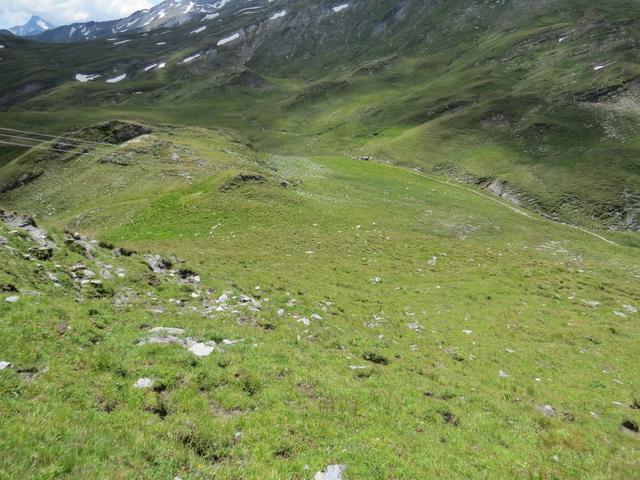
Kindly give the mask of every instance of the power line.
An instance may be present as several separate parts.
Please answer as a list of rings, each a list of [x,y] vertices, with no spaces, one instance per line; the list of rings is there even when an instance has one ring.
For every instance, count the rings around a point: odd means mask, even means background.
[[[0,144],[13,146],[28,147],[28,148],[59,152],[62,153],[70,153],[70,151],[68,150],[57,149],[53,147],[44,147],[15,142],[11,142],[0,140]],[[88,155],[88,152],[81,154],[82,155]]]
[[[27,134],[50,138],[55,139],[66,138],[66,139],[75,141],[95,144],[99,145],[103,145],[111,147],[115,145],[105,142],[98,142],[87,140],[61,135],[57,135],[44,134],[36,132],[27,131],[8,128],[4,127],[0,127],[0,130],[4,130],[14,132]]]
[[[6,134],[0,132],[0,137],[8,137],[11,139],[17,139],[30,141],[37,142],[39,145],[53,140],[44,140],[12,134]],[[55,145],[63,145],[71,147],[76,147],[91,148],[105,151],[108,149],[105,147],[98,147],[93,145],[89,146],[81,144],[69,143],[62,141],[58,141]]]

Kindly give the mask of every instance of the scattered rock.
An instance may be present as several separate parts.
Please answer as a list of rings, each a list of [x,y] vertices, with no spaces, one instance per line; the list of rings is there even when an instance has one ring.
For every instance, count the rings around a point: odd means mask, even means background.
[[[3,370],[12,367],[12,364],[6,361],[0,361],[0,370]]]
[[[179,328],[169,327],[154,327],[148,332],[155,335],[160,335],[164,334],[169,335],[181,335],[185,333],[185,330]]]
[[[374,285],[382,283],[382,279],[379,277],[373,277],[370,279],[370,283]]]
[[[535,409],[539,412],[545,416],[550,418],[555,417],[557,412],[556,411],[551,405],[546,404],[544,405],[536,405]]]
[[[212,341],[206,342],[202,342],[190,337],[184,338],[178,337],[186,332],[182,329],[170,327],[156,327],[149,330],[150,336],[139,341],[136,345],[140,346],[150,344],[172,345],[170,344],[178,345],[185,348],[198,357],[204,357],[209,355],[215,350],[216,342]],[[232,345],[244,340],[239,340],[235,341],[227,340],[225,345]]]
[[[508,378],[509,376],[509,374],[502,370],[499,371],[499,376],[502,378]]]
[[[450,412],[444,412],[443,411],[442,416],[445,422],[452,425],[457,426],[459,425],[459,420],[456,415]]]
[[[141,378],[137,380],[133,386],[134,388],[143,389],[147,389],[152,387],[154,383],[154,380],[150,378]]]
[[[151,336],[138,342],[138,346],[149,344],[177,344],[182,346],[186,346],[186,341],[177,337],[170,335],[163,335],[161,336]]]
[[[450,355],[456,361],[460,362],[464,361],[464,357],[458,353],[458,351],[453,347],[447,347],[443,349],[444,352]]]
[[[14,284],[10,283],[2,283],[4,284],[0,284],[0,291],[1,291],[9,293],[17,293],[18,289]]]
[[[67,331],[70,328],[68,324],[63,322],[56,325],[56,330],[59,335],[64,335]]]
[[[416,322],[412,323],[407,324],[407,327],[412,330],[418,332],[422,331],[423,330],[423,326],[420,324]]]
[[[200,276],[195,272],[187,268],[177,270],[177,274],[178,278],[181,283],[196,284],[200,283]]]
[[[153,272],[158,273],[168,273],[171,269],[173,265],[172,261],[164,258],[159,255],[153,255],[145,255],[144,258],[145,262]]]
[[[640,432],[640,428],[637,422],[627,419],[622,422],[621,428],[625,431],[632,433],[636,433]]]
[[[363,359],[364,359],[373,363],[384,365],[388,365],[390,363],[388,359],[382,355],[374,352],[368,352],[363,355]]]
[[[118,247],[113,250],[114,255],[118,256],[122,256],[129,257],[137,254],[138,253],[134,250],[129,249],[124,247]]]
[[[342,480],[342,475],[346,469],[346,466],[342,465],[329,465],[324,472],[317,472],[314,477],[314,480]]]
[[[215,348],[215,342],[208,342],[206,343],[195,343],[188,347],[188,350],[194,354],[199,357],[203,357],[208,356],[212,353]]]
[[[68,232],[67,230],[66,234],[65,243],[70,247],[82,255],[88,258],[93,258],[94,254],[94,247],[91,241],[85,236],[83,236],[76,232]]]
[[[10,303],[17,303],[20,299],[20,297],[15,295],[5,298],[5,302]]]
[[[589,306],[593,308],[595,308],[599,306],[601,302],[593,300],[581,300],[584,304]]]
[[[39,372],[37,368],[24,368],[22,369],[18,369],[17,372],[23,380],[27,381],[31,381],[35,379],[40,373],[46,373],[48,370],[48,368],[43,369],[43,371]]]

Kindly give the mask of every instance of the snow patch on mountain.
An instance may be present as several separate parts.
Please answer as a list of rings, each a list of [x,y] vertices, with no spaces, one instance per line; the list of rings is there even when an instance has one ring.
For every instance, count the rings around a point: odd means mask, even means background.
[[[189,13],[193,8],[195,6],[194,2],[190,2],[187,6],[185,10],[184,11],[185,14]]]
[[[126,78],[127,76],[126,72],[125,74],[120,75],[106,80],[107,83],[116,83],[120,82]]]
[[[231,36],[224,38],[219,41],[218,40],[217,46],[221,46],[232,42],[240,38],[240,34],[238,33],[236,33],[232,35]]]
[[[202,55],[199,53],[192,56],[186,58],[182,60],[182,63],[185,64],[190,62],[200,57]]]
[[[83,74],[79,73],[75,75],[75,80],[82,83],[86,83],[94,80],[100,77],[102,75],[96,74]]]
[[[287,12],[286,10],[283,10],[274,14],[270,17],[270,20],[275,20],[283,17],[286,16]]]

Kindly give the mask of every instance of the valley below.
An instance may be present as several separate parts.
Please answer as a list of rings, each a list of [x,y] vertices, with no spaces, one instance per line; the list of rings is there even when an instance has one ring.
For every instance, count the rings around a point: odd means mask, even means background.
[[[0,346],[0,479],[311,479],[318,480],[456,478],[635,479],[639,467],[640,395],[636,373],[640,349],[640,181],[637,41],[639,33],[635,2],[524,1],[480,2],[231,0],[183,2],[170,0],[125,19],[52,28],[30,38],[0,33]]]

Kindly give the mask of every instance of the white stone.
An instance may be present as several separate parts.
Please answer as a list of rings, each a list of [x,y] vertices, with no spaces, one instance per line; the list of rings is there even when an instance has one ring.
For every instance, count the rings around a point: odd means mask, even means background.
[[[137,380],[133,386],[135,387],[133,388],[144,389],[150,388],[153,386],[154,380],[150,378],[141,378]]]
[[[203,357],[208,356],[212,353],[215,347],[208,344],[202,343],[195,343],[187,349],[194,354],[199,357]]]
[[[186,333],[183,329],[171,327],[154,327],[156,328],[152,328],[149,332],[153,334],[179,335]]]
[[[317,472],[314,477],[314,480],[342,480],[342,475],[346,468],[344,465],[329,465],[324,472]]]

